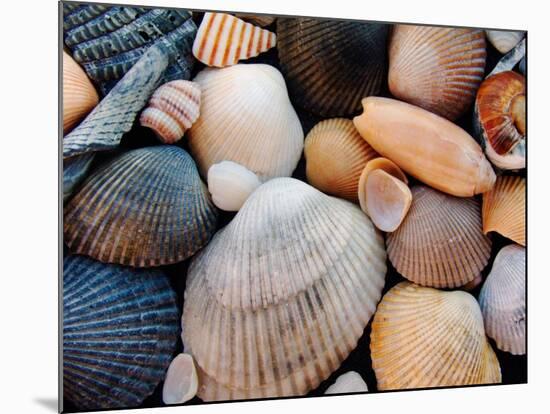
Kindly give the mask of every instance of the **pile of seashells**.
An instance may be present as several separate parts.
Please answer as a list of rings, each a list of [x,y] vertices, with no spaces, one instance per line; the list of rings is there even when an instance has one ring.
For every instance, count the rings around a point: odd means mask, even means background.
[[[526,169],[525,33],[422,26],[126,7],[63,2],[63,389],[66,410],[80,410],[339,393],[520,382],[526,381],[525,226]]]

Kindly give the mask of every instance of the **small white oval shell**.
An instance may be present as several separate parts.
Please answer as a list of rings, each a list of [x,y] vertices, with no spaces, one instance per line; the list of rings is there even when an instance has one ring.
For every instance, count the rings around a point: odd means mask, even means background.
[[[166,404],[180,404],[190,400],[195,396],[198,388],[198,378],[192,356],[188,354],[182,353],[175,357],[168,368],[163,387],[163,402]]]
[[[261,183],[258,177],[252,172],[245,167],[237,163],[230,161],[223,161],[211,166],[208,171],[208,189],[212,196],[212,200],[217,207],[226,211],[238,211],[249,196]]]
[[[328,387],[324,394],[356,393],[354,392],[367,392],[368,388],[366,383],[358,373],[354,371],[350,371],[346,373],[339,376],[335,382],[335,383]]]

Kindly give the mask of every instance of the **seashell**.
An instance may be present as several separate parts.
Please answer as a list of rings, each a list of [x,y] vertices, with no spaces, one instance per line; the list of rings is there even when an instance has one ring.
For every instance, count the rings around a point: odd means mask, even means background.
[[[495,74],[500,73],[506,71],[510,71],[523,59],[525,59],[526,53],[526,40],[522,39],[513,49],[500,59],[493,69],[486,77],[486,78]]]
[[[367,213],[377,228],[385,232],[393,232],[400,226],[410,208],[412,200],[412,195],[408,186],[403,182],[381,169],[376,169],[368,174],[365,186],[365,192],[368,196],[366,203]]]
[[[481,85],[477,94],[475,105],[474,120],[475,131],[485,150],[486,155],[493,164],[499,168],[505,170],[525,168],[526,144],[525,140],[526,128],[526,98],[525,79],[522,75],[512,71],[504,71],[488,77]]]
[[[406,389],[481,384],[501,383],[501,374],[498,360],[485,335],[482,314],[474,297],[464,291],[444,291],[415,285],[409,282],[402,282],[390,289],[382,299],[373,318],[370,347],[373,368],[376,376],[378,390]]]
[[[481,274],[477,276],[471,281],[461,287],[461,289],[466,290],[464,291],[470,292],[474,290],[483,283],[483,278]]]
[[[255,174],[244,167],[231,161],[224,161],[211,166],[208,171],[208,189],[212,196],[213,203],[219,208],[226,211],[238,211],[253,191],[260,186],[261,182]]]
[[[64,134],[69,131],[98,104],[99,98],[97,92],[85,73],[75,61],[63,50],[63,130]]]
[[[409,25],[396,25],[391,36],[389,48],[389,65],[388,82],[391,93],[397,98],[422,108],[453,121],[465,113],[474,101],[476,92],[483,79],[486,59],[485,36],[483,30]]]
[[[276,43],[276,35],[268,31],[226,13],[214,13],[206,12],[202,21],[193,44],[193,54],[195,58],[208,66],[219,67],[234,65],[239,61],[254,57],[274,47]]]
[[[169,144],[173,144],[181,139],[185,133],[199,117],[201,92],[199,86],[192,82],[184,80],[176,80],[164,84],[155,91],[150,99],[147,107],[142,113],[140,117],[140,124],[153,130],[162,142]]]
[[[100,263],[82,256],[69,256],[64,259],[63,268],[63,396],[79,410],[91,410],[138,407],[151,394],[162,380],[176,348],[179,330],[176,296],[170,285],[169,278],[158,269],[137,269]]]
[[[84,154],[63,160],[63,201],[66,202],[87,174],[95,157],[95,153],[86,153]]]
[[[477,199],[453,197],[421,185],[412,188],[413,201],[405,219],[396,231],[387,235],[386,243],[389,259],[400,274],[409,280],[420,285],[439,288],[452,288],[464,285],[476,278],[488,263],[491,251],[491,240],[482,233],[481,206]]]
[[[217,212],[209,199],[207,191],[200,179],[193,160],[183,149],[173,146],[159,146],[142,148],[127,152],[105,164],[91,175],[64,208],[64,240],[74,252],[89,256],[99,261],[141,267],[159,266],[183,261],[192,255],[206,244],[216,229]]]
[[[243,13],[236,13],[235,16],[240,19],[253,24],[257,26],[264,27],[268,26],[274,23],[276,19],[276,16],[267,15],[263,15]]]
[[[487,191],[493,186],[496,178],[493,169],[485,157],[481,148],[469,134],[451,122],[447,120],[413,105],[387,98],[370,97],[363,100],[364,111],[362,115],[355,117],[353,121],[360,134],[378,153],[394,162],[404,171],[432,187],[455,196],[468,197]]]
[[[199,397],[205,401],[241,399],[302,395],[315,388],[334,371],[355,347],[376,307],[384,284],[386,256],[382,237],[358,207],[346,201],[328,196],[303,182],[290,178],[276,178],[262,185],[251,195],[230,223],[218,232],[207,246],[192,259],[187,277],[182,323],[185,327],[182,337],[186,351],[193,355],[199,375]]]
[[[487,30],[486,31],[486,36],[489,41],[500,53],[505,54],[511,50],[522,40],[524,36],[524,32],[518,31]]]
[[[525,206],[526,184],[525,179],[518,176],[499,176],[493,189],[483,195],[483,206],[482,210],[483,222],[483,232],[486,234],[492,231],[495,231],[505,237],[523,246],[526,244],[526,232],[525,223],[526,217]]]
[[[75,27],[92,21],[109,9],[108,5],[90,4],[85,5],[77,3],[71,4],[65,3],[62,4],[63,12],[63,20],[64,32],[68,32]]]
[[[362,378],[357,372],[353,371],[349,371],[341,375],[336,379],[335,383],[328,387],[326,391],[325,390],[325,395],[330,394],[353,393],[362,392],[368,392],[368,388],[367,385]]]
[[[262,64],[240,64],[220,69],[208,68],[200,72],[194,80],[199,84],[202,92],[201,116],[188,132],[188,140],[191,153],[197,163],[202,176],[206,177],[208,169],[214,164],[226,160],[233,161],[245,167],[256,174],[262,181],[279,176],[290,176],[296,167],[302,154],[304,136],[302,127],[296,113],[289,100],[283,77],[274,67]]]
[[[193,359],[190,355],[183,353],[175,357],[169,366],[163,386],[163,402],[166,404],[182,404],[192,399],[196,394],[198,387],[198,378]]]
[[[366,163],[378,155],[358,133],[350,119],[335,118],[319,122],[308,134],[305,140],[304,151],[306,162],[306,173],[308,182],[318,189],[326,193],[355,202],[358,202],[358,183],[361,172]]]
[[[526,66],[526,60],[525,56],[520,60],[518,68],[522,75],[526,76],[527,69]]]
[[[277,22],[278,50],[281,69],[287,81],[291,97],[296,104],[314,114],[325,117],[348,117],[361,112],[361,98],[380,93],[386,82],[387,64],[386,44],[389,25],[383,24],[304,18],[279,18]]]
[[[496,257],[491,271],[480,292],[479,301],[485,324],[487,335],[495,340],[497,347],[502,350],[517,355],[524,355],[526,351],[526,311],[525,296],[526,292],[525,279],[526,264],[525,257],[525,248],[515,245],[508,245],[500,250]]]

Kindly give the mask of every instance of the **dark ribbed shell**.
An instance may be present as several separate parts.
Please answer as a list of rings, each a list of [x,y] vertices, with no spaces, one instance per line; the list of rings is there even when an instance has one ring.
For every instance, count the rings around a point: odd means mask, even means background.
[[[89,169],[95,156],[95,153],[88,153],[63,160],[63,197],[64,203],[70,197],[77,186],[83,180]]]
[[[173,146],[160,146],[139,149],[128,152],[108,162],[90,176],[66,206],[64,214],[64,240],[75,253],[83,254],[104,262],[143,267],[157,266],[183,261],[205,245],[215,231],[217,211],[210,200],[206,188],[200,179],[194,161],[183,149]]]
[[[340,116],[348,117],[357,114],[361,111],[361,98],[378,94],[386,82],[387,60],[386,43],[389,25],[341,21],[328,21],[304,18],[277,19],[277,41],[281,68],[287,82],[291,97],[298,105],[317,115],[329,117]]]
[[[176,296],[166,276],[158,270],[133,269],[116,265],[106,265],[81,256],[70,256],[64,259],[63,284],[63,396],[80,410],[87,409],[126,408],[139,406],[154,390],[164,376],[176,347],[179,331],[179,314],[176,303]]]

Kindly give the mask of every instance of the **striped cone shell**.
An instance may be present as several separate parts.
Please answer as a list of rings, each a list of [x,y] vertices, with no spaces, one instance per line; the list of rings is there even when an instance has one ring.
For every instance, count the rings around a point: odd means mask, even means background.
[[[483,316],[487,335],[495,340],[497,347],[502,350],[517,355],[522,355],[526,353],[526,305],[525,301],[526,289],[526,271],[525,248],[517,245],[508,245],[500,250],[496,258],[490,273],[482,287],[479,297],[479,302]]]
[[[409,282],[401,282],[390,290],[382,299],[373,318],[370,347],[373,368],[376,376],[378,390],[391,390],[481,384],[492,384],[502,382],[499,362],[485,335],[482,314],[474,297],[464,291],[442,291],[413,284]]]
[[[193,44],[193,53],[196,59],[210,67],[222,67],[234,65],[240,60],[245,60],[256,56],[270,49],[276,45],[276,35],[268,31],[226,13],[214,13],[206,12]]]
[[[389,70],[388,79],[390,92],[397,98],[418,106],[451,120],[455,120],[465,113],[473,102],[478,88],[484,76],[486,56],[485,34],[483,30],[406,25],[396,25],[391,36],[389,51]]]
[[[102,166],[90,176],[66,206],[64,212],[64,240],[74,252],[89,256],[99,261],[141,267],[159,266],[183,261],[200,249],[208,242],[216,227],[217,212],[210,200],[205,186],[201,181],[192,158],[183,149],[173,146],[160,146],[143,148],[127,152]]]
[[[523,38],[525,33],[524,32],[512,31],[490,30],[486,30],[486,36],[489,41],[500,53],[505,54],[512,50]]]
[[[494,188],[483,195],[483,207],[482,211],[483,223],[483,231],[485,234],[494,231],[511,240],[523,246],[526,244],[526,230],[525,226],[526,214],[525,208],[526,182],[525,178],[517,176],[499,176]]]
[[[185,328],[182,336],[185,348],[195,359],[199,373],[199,397],[206,401],[302,395],[315,388],[334,371],[355,347],[376,307],[384,284],[386,256],[382,238],[358,207],[346,201],[328,196],[303,182],[290,178],[276,178],[262,185],[251,195],[232,221],[215,235],[212,241],[193,259],[188,272],[182,322]]]
[[[278,50],[281,69],[287,81],[291,97],[299,106],[316,115],[327,117],[348,117],[359,113],[361,109],[361,99],[367,96],[379,94],[386,83],[387,63],[386,43],[389,25],[383,24],[322,20],[306,18],[278,18],[277,22]]]
[[[158,270],[147,270],[104,264],[82,256],[69,256],[64,259],[63,280],[63,397],[73,404],[77,410],[90,410],[139,407],[163,379],[176,347],[179,331],[176,295],[170,285],[168,277]]]
[[[155,91],[150,99],[146,108],[142,113],[140,117],[140,124],[153,130],[161,141],[167,144],[172,144],[180,140],[185,133],[199,117],[201,92],[199,86],[193,82],[182,80],[176,80],[164,84]]]
[[[338,118],[320,121],[308,134],[305,140],[304,151],[306,162],[306,173],[308,182],[318,189],[328,194],[343,198],[353,202],[358,202],[358,184],[361,173],[366,163],[379,155],[374,150],[360,135],[355,128],[351,120]]]
[[[187,133],[190,150],[202,176],[206,177],[208,170],[212,165],[225,160],[236,162],[253,172],[263,181],[270,178],[291,175],[297,165],[302,153],[304,136],[301,124],[295,111],[290,102],[283,77],[274,67],[263,64],[240,64],[224,68],[208,68],[200,72],[194,80],[200,86],[202,93],[201,116]]]
[[[424,186],[416,186],[411,189],[413,199],[409,212],[397,230],[387,235],[387,249],[390,260],[399,273],[409,280],[420,285],[439,288],[455,288],[466,284],[476,278],[488,263],[491,251],[491,240],[482,233],[480,203],[474,198],[461,198],[453,197]]]

